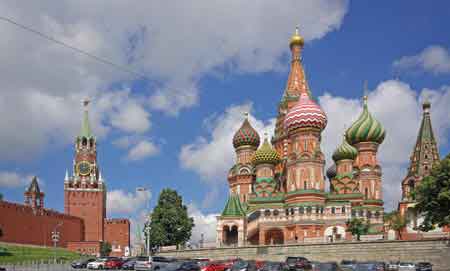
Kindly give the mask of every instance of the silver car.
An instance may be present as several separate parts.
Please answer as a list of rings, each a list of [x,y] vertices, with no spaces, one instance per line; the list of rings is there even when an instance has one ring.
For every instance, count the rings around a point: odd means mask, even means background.
[[[416,269],[416,267],[414,263],[408,262],[400,262],[399,265],[398,271],[415,271]]]

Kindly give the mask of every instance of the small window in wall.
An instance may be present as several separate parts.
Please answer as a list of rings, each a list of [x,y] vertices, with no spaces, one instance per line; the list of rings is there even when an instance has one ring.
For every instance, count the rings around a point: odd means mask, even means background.
[[[345,214],[346,213],[346,209],[344,205],[341,210],[341,213]]]
[[[368,188],[365,188],[365,199],[368,199]]]
[[[290,208],[290,214],[293,215],[294,215],[295,211],[294,208]]]
[[[304,190],[307,190],[307,183],[308,182],[304,181]]]
[[[308,206],[307,209],[306,209],[308,214],[311,214],[312,210],[312,207],[310,206]]]
[[[378,218],[380,217],[380,212],[378,211],[375,212],[375,217]]]
[[[352,217],[355,217],[356,216],[356,212],[357,211],[353,210],[351,212]]]
[[[266,209],[264,212],[264,216],[270,216],[271,213],[269,209]]]
[[[279,211],[278,210],[274,210],[273,213],[274,216],[278,216],[279,215]]]
[[[304,211],[304,207],[299,207],[299,212],[300,214],[304,214],[305,210]]]
[[[320,211],[320,207],[318,206],[315,207],[316,213],[317,215]]]
[[[322,206],[320,209],[320,213],[323,214],[324,212],[324,208]]]
[[[362,217],[364,216],[364,211],[362,210],[359,211],[359,216]]]
[[[289,209],[285,209],[285,215],[288,216],[289,214]]]
[[[367,218],[369,218],[369,220],[372,216],[372,212],[371,211],[367,211]]]
[[[331,209],[331,213],[334,214],[336,213],[336,211],[335,207],[332,207]]]

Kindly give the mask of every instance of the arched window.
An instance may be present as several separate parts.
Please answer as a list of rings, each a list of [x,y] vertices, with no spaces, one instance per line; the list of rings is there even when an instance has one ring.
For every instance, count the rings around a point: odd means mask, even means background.
[[[312,210],[312,207],[310,206],[308,206],[306,210],[308,214],[311,214]]]
[[[336,210],[335,207],[332,207],[331,209],[331,213],[334,214],[335,214]]]
[[[380,212],[378,211],[375,212],[375,217],[378,218],[380,217]]]
[[[362,217],[364,216],[364,211],[362,210],[359,211],[359,216]]]
[[[367,218],[369,218],[369,220],[372,216],[372,212],[371,211],[367,211]]]
[[[356,216],[356,211],[354,210],[351,211],[351,216],[354,217]]]
[[[305,211],[303,206],[301,207],[299,207],[299,212],[300,214],[304,214]]]
[[[365,199],[368,199],[368,188],[365,188]]]
[[[304,190],[307,190],[307,183],[308,182],[304,181]]]
[[[345,214],[346,213],[346,209],[345,206],[342,206],[341,211],[342,214]]]
[[[82,146],[86,146],[87,144],[87,139],[88,138],[84,137],[82,139]]]
[[[269,209],[266,209],[264,212],[264,216],[270,216],[271,213]]]
[[[273,213],[274,216],[278,216],[279,215],[279,211],[278,210],[274,210]]]
[[[94,146],[94,140],[92,137],[89,141],[90,148],[93,148]]]
[[[315,206],[316,213],[317,215],[320,211],[320,207],[319,206]]]
[[[290,214],[293,215],[294,215],[295,211],[294,208],[290,208]]]
[[[322,206],[320,209],[320,213],[323,214],[324,212],[324,208]]]
[[[285,209],[285,215],[288,216],[289,214],[289,209]]]

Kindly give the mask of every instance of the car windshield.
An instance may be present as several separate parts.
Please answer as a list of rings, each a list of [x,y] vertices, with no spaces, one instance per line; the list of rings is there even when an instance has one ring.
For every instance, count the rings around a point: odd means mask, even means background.
[[[399,264],[401,265],[399,266],[410,266],[415,265],[413,263],[403,262]]]
[[[286,261],[289,265],[290,264],[297,262],[297,258],[293,257],[288,257]]]
[[[149,257],[141,256],[139,256],[139,258],[138,256],[136,260],[139,261],[148,261],[149,259]]]

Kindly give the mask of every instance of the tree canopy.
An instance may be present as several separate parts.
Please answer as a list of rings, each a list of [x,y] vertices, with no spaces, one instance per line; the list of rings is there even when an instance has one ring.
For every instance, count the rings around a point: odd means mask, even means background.
[[[406,226],[408,222],[406,218],[407,217],[402,216],[398,211],[391,211],[393,212],[385,213],[384,217],[384,221],[387,223],[389,228],[397,232],[397,233],[401,240],[401,230]]]
[[[434,165],[429,176],[425,177],[413,192],[417,202],[415,208],[424,218],[424,222],[418,227],[423,231],[428,231],[434,229],[435,225],[441,227],[450,225],[450,153],[446,158]]]
[[[194,223],[193,218],[188,216],[187,208],[184,204],[183,206],[182,197],[174,190],[166,188],[162,190],[159,196],[158,201],[151,215],[150,230],[150,246],[154,248],[155,247],[175,245],[178,246],[186,243],[190,239],[192,230]]]
[[[355,217],[346,222],[347,226],[347,227],[346,231],[352,233],[350,234],[355,235],[357,236],[357,240],[360,241],[360,236],[364,234],[367,234],[370,227],[370,224],[365,222],[363,219],[360,219]]]
[[[103,242],[101,243],[100,252],[101,256],[109,256],[110,252],[111,254],[112,249],[111,244],[107,242]]]

